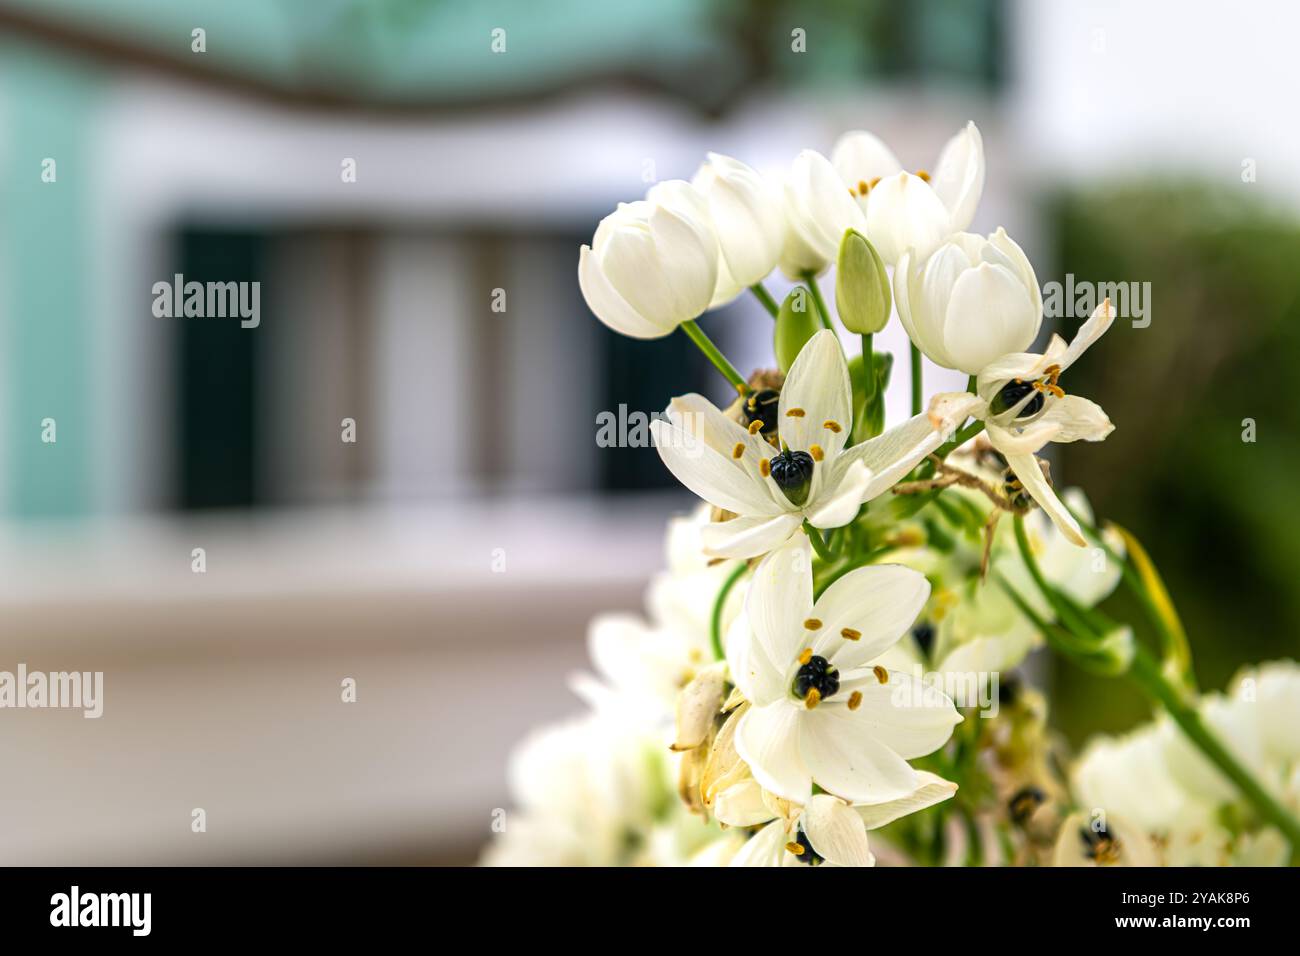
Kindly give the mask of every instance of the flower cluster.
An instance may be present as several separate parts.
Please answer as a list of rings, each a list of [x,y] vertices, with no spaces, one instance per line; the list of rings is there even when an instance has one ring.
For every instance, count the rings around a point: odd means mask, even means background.
[[[669,525],[668,570],[650,585],[646,616],[608,615],[593,622],[588,641],[595,672],[571,681],[590,713],[526,741],[511,765],[517,810],[489,851],[489,862],[794,866],[905,863],[1181,862],[1194,842],[1231,858],[1255,859],[1299,844],[1295,741],[1268,730],[1278,720],[1294,735],[1297,672],[1278,664],[1250,679],[1265,706],[1195,695],[1187,638],[1148,555],[1122,528],[1098,526],[1081,490],[1057,491],[1041,453],[1051,442],[1102,441],[1114,427],[1098,404],[1066,391],[1066,374],[1113,322],[1107,301],[1066,340],[1054,333],[1037,353],[1044,303],[1027,255],[1001,228],[986,236],[968,233],[986,180],[982,138],[970,123],[943,147],[932,173],[905,168],[875,135],[846,133],[829,157],[803,150],[779,183],[733,158],[711,153],[692,179],[660,183],[603,219],[579,257],[579,283],[590,310],[610,329],[640,339],[684,332],[727,379],[735,399],[718,405],[698,393],[674,397],[651,429],[664,466],[703,503]],[[1018,673],[1028,654],[1042,644],[1096,673],[1131,676],[1169,715],[1124,742],[1097,742],[1067,776],[1068,754],[1048,726],[1047,699]],[[749,289],[773,317],[774,366],[743,377],[695,321]],[[911,342],[912,416],[887,428],[883,398],[895,364],[872,340],[896,313]],[[1123,581],[1149,611],[1160,653],[1097,606]],[[924,397],[920,356],[969,376],[968,390]],[[763,285],[776,270],[795,284],[780,304]],[[1224,808],[1249,809],[1253,826],[1224,829]],[[834,265],[834,313],[817,282]]]

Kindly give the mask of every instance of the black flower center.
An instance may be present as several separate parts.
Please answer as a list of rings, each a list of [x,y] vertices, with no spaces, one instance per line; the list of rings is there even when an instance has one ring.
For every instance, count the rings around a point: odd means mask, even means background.
[[[1035,382],[1017,381],[1013,380],[1004,385],[994,400],[992,409],[995,414],[1000,414],[1012,408],[1032,391],[1035,393],[1028,403],[1020,410],[1016,417],[1023,418],[1031,416],[1037,413],[1043,408],[1044,400],[1042,391],[1035,391]]]
[[[921,653],[929,659],[934,645],[935,631],[933,625],[927,621],[917,624],[912,630],[912,635]]]
[[[807,698],[810,691],[817,690],[820,700],[825,700],[838,691],[840,682],[838,669],[829,664],[826,658],[819,656],[811,656],[807,662],[801,665],[794,678],[793,693],[801,700]]]
[[[743,402],[743,410],[747,425],[751,425],[756,421],[762,421],[761,434],[765,437],[770,437],[776,433],[779,401],[779,392],[774,389],[763,389],[750,394]]]
[[[1113,864],[1119,861],[1122,846],[1119,840],[1105,832],[1097,832],[1088,827],[1082,827],[1079,832],[1084,848],[1085,855],[1097,863],[1103,865]]]
[[[1046,795],[1040,788],[1030,785],[1019,790],[1008,800],[1008,807],[1012,821],[1017,825],[1022,827],[1026,825],[1038,809],[1047,800]]]
[[[814,458],[807,452],[787,449],[769,460],[771,476],[790,501],[797,506],[804,504],[808,497],[814,466]]]

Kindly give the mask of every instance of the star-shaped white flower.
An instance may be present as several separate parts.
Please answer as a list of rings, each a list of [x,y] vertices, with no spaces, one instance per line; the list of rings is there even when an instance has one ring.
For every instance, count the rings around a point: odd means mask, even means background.
[[[778,448],[762,436],[762,418],[746,430],[697,393],[674,398],[663,419],[650,425],[659,452],[667,467],[686,487],[710,503],[739,517],[706,526],[701,535],[706,552],[715,556],[745,558],[762,554],[786,541],[805,519],[822,530],[842,526],[853,520],[862,504],[887,490],[944,441],[956,423],[921,414],[879,436],[845,449],[852,425],[852,393],[848,369],[841,347],[831,330],[821,330],[806,343],[793,364],[780,394],[777,412]]]
[[[1054,335],[1044,353],[1011,353],[987,365],[977,376],[977,394],[947,393],[935,396],[929,407],[933,422],[944,423],[969,415],[985,422],[989,443],[1002,454],[1024,488],[1072,543],[1081,547],[1087,545],[1078,524],[1054,492],[1034,457],[1048,442],[1101,441],[1115,429],[1102,407],[1087,399],[1066,393],[1059,383],[1060,376],[1105,332],[1114,319],[1109,300],[1104,300],[1067,346],[1059,335]]]
[[[896,565],[868,566],[839,577],[814,603],[810,544],[802,534],[765,558],[754,573],[743,614],[728,636],[727,657],[732,679],[752,705],[736,726],[735,748],[761,786],[784,799],[807,805],[814,785],[846,802],[876,804],[903,798],[917,790],[920,780],[906,760],[929,754],[944,744],[961,718],[948,696],[923,681],[873,663],[908,631],[928,598],[929,584],[921,573]]]

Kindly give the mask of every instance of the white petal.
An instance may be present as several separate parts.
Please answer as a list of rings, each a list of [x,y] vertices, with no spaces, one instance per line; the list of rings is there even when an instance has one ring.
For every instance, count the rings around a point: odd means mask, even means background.
[[[1006,267],[985,262],[962,273],[954,285],[948,302],[944,328],[944,348],[958,369],[970,375],[977,374],[991,362],[1006,354],[1023,350],[1031,344],[1041,321],[1041,309],[1036,309],[1032,290],[1026,288],[1021,278]]]
[[[953,727],[962,720],[950,698],[937,687],[916,676],[889,670],[885,684],[868,670],[862,678],[846,674],[836,699],[856,691],[863,695],[857,710],[851,711],[844,707],[820,707],[843,722],[853,724],[858,733],[865,734],[905,759],[913,759],[933,752],[943,746],[951,736]]]
[[[656,184],[647,195],[654,208],[648,221],[667,291],[681,320],[690,319],[702,314],[708,307],[718,287],[718,247],[703,197],[686,181],[672,180]]]
[[[785,229],[782,193],[750,167],[732,158],[711,152],[706,163],[697,176],[703,193],[707,199],[718,243],[729,270],[739,284],[747,286],[759,281],[772,271],[782,247]]]
[[[747,615],[742,613],[733,623],[724,639],[726,656],[732,678],[745,697],[755,706],[762,706],[778,701],[783,701],[789,694],[785,666],[777,667],[770,659],[755,637]]]
[[[834,168],[826,158],[811,150],[803,150],[794,161],[786,188],[786,209],[790,226],[804,243],[824,262],[835,261],[839,245],[846,230],[853,227],[863,232],[865,223],[861,210]]]
[[[812,778],[800,750],[801,726],[801,711],[791,702],[783,700],[761,707],[751,707],[742,717],[736,732],[736,749],[755,777],[764,788],[785,799],[801,804],[806,803],[811,794]]]
[[[983,189],[985,177],[985,162],[982,139],[978,129],[972,121],[946,144],[933,171],[931,185],[951,214],[951,230],[958,231],[967,229],[972,221]]]
[[[1107,298],[1096,309],[1092,315],[1080,328],[1078,332],[1067,348],[1056,360],[1062,370],[1068,369],[1112,324],[1114,317],[1114,310]]]
[[[860,460],[855,460],[842,467],[838,460],[835,464],[835,474],[819,490],[816,500],[809,504],[814,506],[808,517],[809,522],[817,528],[836,528],[848,524],[857,514],[872,483],[872,473]]]
[[[859,805],[854,808],[863,821],[867,830],[876,829],[904,816],[936,804],[950,798],[958,789],[958,785],[927,771],[917,771],[918,787],[911,793],[901,799],[870,805]]]
[[[847,364],[840,343],[832,331],[824,329],[815,334],[806,342],[792,365],[781,390],[778,408],[778,431],[781,440],[793,450],[806,451],[814,444],[821,446],[829,458],[833,458],[843,446],[850,429],[852,418],[852,393]],[[824,426],[828,420],[841,426],[838,433]]]
[[[729,866],[734,867],[775,867],[784,865],[784,857],[792,857],[785,848],[787,836],[780,820],[773,822],[750,838],[731,860]]]
[[[910,317],[909,334],[914,344],[937,364],[949,368],[955,368],[955,362],[946,350],[944,343],[948,306],[953,288],[960,277],[975,264],[965,242],[960,241],[961,236],[955,236],[927,258],[913,253],[907,256],[908,270],[902,281],[895,281],[896,290],[906,285],[905,296]]]
[[[600,267],[597,257],[590,247],[584,245],[580,250],[579,285],[587,305],[600,321],[616,332],[638,339],[651,339],[666,336],[677,328],[678,323],[670,320],[654,321],[643,316],[627,303],[611,284]]]
[[[745,609],[755,636],[771,662],[779,668],[791,665],[800,652],[805,641],[803,623],[810,615],[813,605],[811,545],[806,536],[801,534],[767,556],[756,568],[747,595]]]
[[[918,256],[925,257],[935,250],[952,231],[952,220],[947,208],[927,183],[907,172],[883,178],[869,193],[866,220],[866,233],[886,264],[894,265],[908,248],[913,248]]]
[[[902,171],[901,165],[893,153],[880,139],[870,132],[858,130],[843,133],[831,152],[831,163],[849,188],[853,188],[860,182],[870,183],[874,179],[886,177]]]
[[[1051,440],[1055,442],[1071,442],[1079,440],[1102,441],[1114,430],[1114,425],[1100,406],[1088,399],[1073,394],[1052,400],[1040,420],[1052,422],[1059,427]]]
[[[1065,537],[1079,547],[1085,547],[1087,543],[1076,521],[1059,499],[1043,474],[1033,454],[1014,455],[1006,454],[1008,464],[1029,494],[1039,505]]]
[[[727,558],[752,558],[776,549],[793,535],[800,526],[802,519],[798,514],[791,513],[772,516],[741,516],[725,521],[712,523],[701,529],[700,535],[706,553],[713,556]]]
[[[707,446],[698,433],[693,433],[670,421],[656,420],[649,425],[657,450],[668,469],[690,490],[715,506],[742,515],[772,516],[782,511],[769,493],[760,476],[738,467],[735,461]]]
[[[939,447],[947,437],[943,432],[935,429],[927,415],[921,414],[896,426],[876,437],[851,447],[840,456],[836,464],[845,469],[855,463],[864,464],[871,474],[871,479],[862,496],[862,500],[871,500],[888,490],[929,454]]]
[[[740,782],[732,785],[719,792],[714,799],[713,814],[718,821],[729,826],[748,827],[764,823],[772,819],[773,814],[764,801],[760,785],[752,778],[746,778]]]
[[[843,707],[820,706],[801,715],[799,741],[802,766],[806,766],[813,780],[826,791],[851,802],[877,803],[904,797],[916,789],[916,774],[903,758],[872,736],[869,726],[853,718],[854,714]]]
[[[901,565],[873,565],[848,572],[830,585],[813,606],[812,616],[823,623],[813,647],[814,653],[827,658],[841,670],[850,670],[878,657],[910,630],[929,596],[931,586],[923,574]],[[855,641],[841,635],[846,628],[860,635]]]
[[[1026,425],[1013,424],[1009,428],[992,421],[987,421],[987,434],[990,441],[1003,455],[1030,455],[1040,450],[1048,443],[1056,439],[1062,427],[1060,422],[1042,417]]]
[[[817,794],[812,797],[805,808],[802,817],[803,829],[814,850],[826,861],[841,866],[865,867],[873,864],[866,828],[861,817],[845,802],[827,794]]]
[[[1041,290],[1032,265],[1020,246],[1008,236],[1004,228],[999,227],[995,232],[989,235],[986,249],[996,249],[1012,265],[1026,287],[1031,291],[1034,303],[1034,312],[1039,318],[1033,334],[1035,338],[1041,325],[1043,309]]]
[[[1035,378],[1043,364],[1043,356],[1035,353],[1018,352],[1001,356],[989,364],[979,372],[977,379],[977,393],[991,402],[994,397],[1009,380],[1017,378],[1027,380]]]

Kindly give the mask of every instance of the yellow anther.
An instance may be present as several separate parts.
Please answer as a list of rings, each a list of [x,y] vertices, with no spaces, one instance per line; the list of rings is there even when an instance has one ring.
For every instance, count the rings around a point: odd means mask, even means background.
[[[762,459],[759,465],[759,469],[762,476],[766,478],[770,476],[770,461],[767,459]]]
[[[765,425],[761,419],[756,419],[748,426],[748,431],[750,435],[757,435]]]
[[[860,640],[861,636],[861,632],[855,629],[846,627],[841,630],[841,635],[844,639],[852,641]]]
[[[821,620],[814,618],[808,618],[803,623],[804,627],[809,630],[818,630],[823,626],[823,622]]]
[[[737,442],[734,447],[732,453],[733,459],[739,459],[744,455],[745,446],[743,442]]]
[[[808,692],[804,700],[806,708],[810,710],[814,709],[821,701],[821,694],[816,688],[812,688]]]
[[[919,169],[915,174],[918,178],[927,183],[931,182],[931,176],[929,172],[923,169]]]
[[[823,428],[837,434],[842,431],[842,426],[833,420],[826,420],[823,424]]]
[[[866,195],[870,188],[867,182],[860,180],[857,184],[858,193],[862,195]]]
[[[801,418],[805,416],[805,411],[801,408],[792,408],[787,411],[787,417]]]
[[[847,705],[849,710],[856,711],[862,703],[862,693],[859,691],[854,691],[850,696]]]
[[[812,656],[812,648],[806,648],[799,656],[798,660],[801,665],[809,663]]]
[[[869,181],[868,186],[870,188],[874,188],[880,181],[881,177],[875,177]]]
[[[886,684],[888,681],[889,675],[887,670],[882,665],[877,665],[873,667],[873,672],[880,684]]]
[[[789,852],[796,856],[801,856],[806,852],[804,847],[798,842],[791,841],[785,844],[785,849]]]
[[[824,451],[818,444],[812,444],[809,448],[809,454],[815,461],[819,462],[824,459]]]

